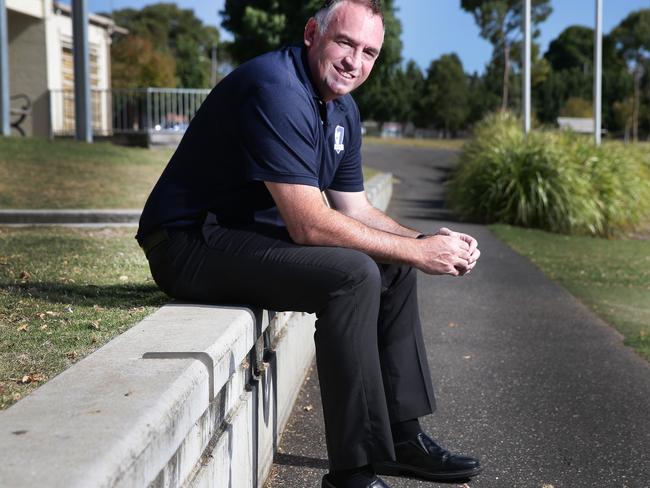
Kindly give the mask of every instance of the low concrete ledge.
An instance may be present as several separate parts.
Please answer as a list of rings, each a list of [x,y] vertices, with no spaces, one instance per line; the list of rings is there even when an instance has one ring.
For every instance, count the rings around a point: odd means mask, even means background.
[[[163,307],[126,332],[56,377],[0,415],[0,486],[15,487],[207,487],[261,487],[272,465],[273,454],[314,354],[314,316],[295,312],[278,313],[234,307],[172,303]],[[368,192],[372,203],[384,209],[388,202],[392,180],[382,175],[367,183]],[[384,190],[374,190],[376,184]]]

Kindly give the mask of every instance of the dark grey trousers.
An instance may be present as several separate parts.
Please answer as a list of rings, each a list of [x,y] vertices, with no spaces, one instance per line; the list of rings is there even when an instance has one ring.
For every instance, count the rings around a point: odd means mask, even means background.
[[[315,338],[317,364],[323,405],[328,453],[331,469],[345,469],[394,458],[394,454],[390,423],[424,416],[434,411],[435,404],[418,313],[416,271],[406,266],[379,264],[364,253],[346,248],[303,246],[293,243],[285,229],[261,224],[253,224],[242,228],[207,226],[202,231],[169,231],[170,238],[149,251],[148,256],[153,277],[162,290],[174,298],[211,303],[241,303],[276,311],[303,311],[317,314]]]

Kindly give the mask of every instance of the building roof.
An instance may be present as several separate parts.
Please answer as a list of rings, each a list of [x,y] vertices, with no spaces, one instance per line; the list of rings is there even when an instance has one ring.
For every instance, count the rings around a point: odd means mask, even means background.
[[[91,13],[88,15],[90,23],[98,26],[103,27],[110,31],[125,35],[130,32],[126,29],[116,25],[114,21],[111,18]],[[63,13],[64,15],[71,16],[72,10],[69,5],[58,2],[54,2],[53,5],[54,10]]]

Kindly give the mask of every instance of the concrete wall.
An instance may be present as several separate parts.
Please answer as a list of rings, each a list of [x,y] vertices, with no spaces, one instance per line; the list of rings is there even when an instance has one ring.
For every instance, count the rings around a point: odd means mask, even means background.
[[[28,136],[35,136],[48,137],[50,130],[50,122],[49,100],[47,76],[47,59],[45,25],[41,19],[8,10],[9,70],[10,96],[21,94],[27,95],[32,103],[32,113],[26,118],[21,126]],[[14,128],[12,134],[17,134]]]

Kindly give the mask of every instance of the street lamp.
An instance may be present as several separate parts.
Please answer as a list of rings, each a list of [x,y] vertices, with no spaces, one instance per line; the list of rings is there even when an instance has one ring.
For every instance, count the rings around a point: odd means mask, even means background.
[[[602,0],[596,0],[596,21],[594,44],[594,101],[593,111],[594,123],[594,137],[596,145],[601,145],[602,109],[602,6]]]
[[[523,111],[524,131],[527,135],[531,129],[531,0],[523,0],[523,35],[524,39],[523,46],[523,71],[522,75],[523,87],[522,93],[523,97],[523,103],[522,105]]]

